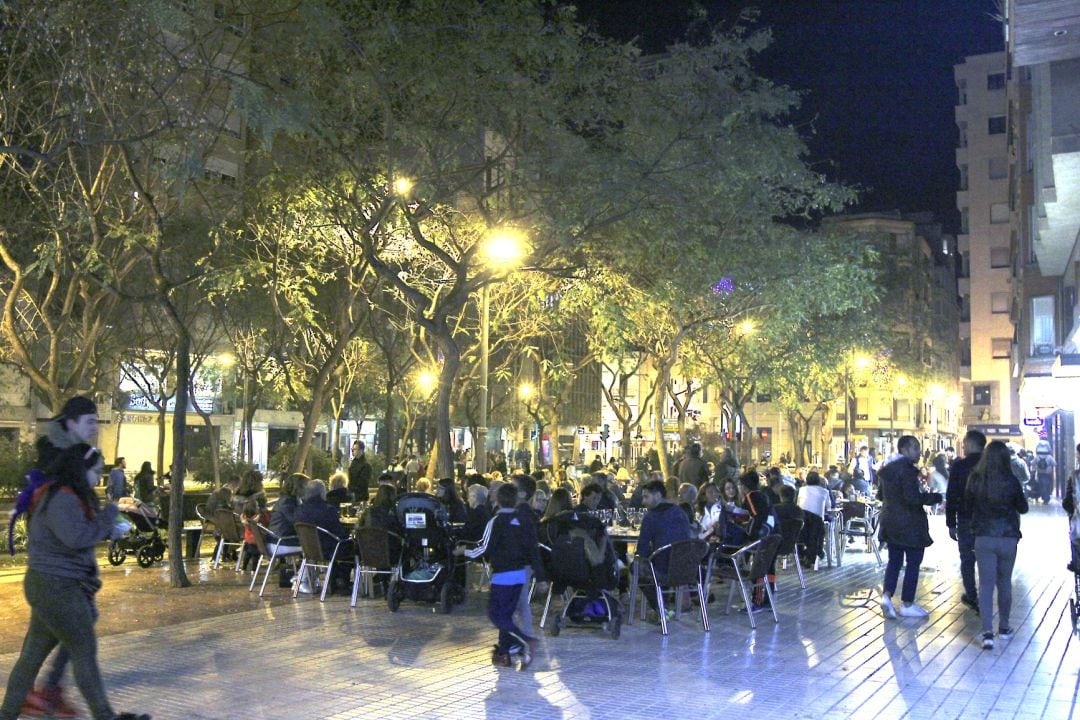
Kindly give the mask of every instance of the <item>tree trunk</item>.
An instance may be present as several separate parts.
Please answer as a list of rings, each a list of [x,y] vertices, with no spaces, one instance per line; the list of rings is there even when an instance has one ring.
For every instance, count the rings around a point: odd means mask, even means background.
[[[440,371],[436,404],[436,441],[435,446],[437,454],[436,478],[453,477],[453,456],[451,448],[451,421],[450,406],[454,383],[457,377],[460,366],[460,351],[449,330],[442,327],[437,336],[438,345],[444,356],[442,367]]]
[[[561,461],[559,449],[559,425],[558,412],[556,408],[552,407],[549,419],[550,425],[554,430],[554,439],[552,443],[552,487],[559,488],[557,481],[559,469]]]
[[[117,417],[113,457],[115,458],[119,455],[120,439],[125,413],[124,411],[114,411],[114,417]]]
[[[388,382],[384,390],[384,412],[382,445],[380,448],[386,462],[390,460],[393,452],[394,444],[394,424],[395,410],[394,393],[395,391],[393,383]]]
[[[664,436],[664,409],[663,394],[666,390],[670,374],[670,367],[666,361],[659,361],[657,365],[657,375],[655,379],[654,397],[658,399],[654,406],[654,426],[655,440],[658,451],[659,469],[665,479],[669,498],[673,498],[677,495],[678,487],[678,478],[672,475],[666,447],[666,442]]]
[[[186,411],[188,402],[188,387],[190,371],[190,336],[182,324],[175,322],[174,327],[177,333],[176,384],[175,405],[173,415],[173,455],[168,534],[168,541],[170,585],[175,588],[189,587],[191,583],[187,576],[183,560],[183,517],[184,495]]]
[[[622,451],[622,465],[627,468],[631,468],[632,434],[633,429],[627,422],[622,425],[622,430],[620,443]]]
[[[158,409],[157,416],[158,434],[157,457],[157,475],[159,479],[165,474],[166,470],[164,463],[164,458],[166,434],[167,400],[165,400]]]

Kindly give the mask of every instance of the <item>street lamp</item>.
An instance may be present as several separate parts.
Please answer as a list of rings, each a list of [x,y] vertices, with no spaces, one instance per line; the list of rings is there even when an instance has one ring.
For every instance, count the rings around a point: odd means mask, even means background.
[[[434,392],[438,385],[438,374],[434,371],[425,369],[418,372],[416,379],[416,386],[425,397],[429,397]]]
[[[489,389],[489,329],[490,323],[489,300],[489,283],[485,282],[481,288],[481,349],[479,425],[474,445],[474,467],[477,474],[486,472],[487,458],[486,454],[488,425]],[[491,267],[508,271],[521,265],[529,250],[527,239],[523,232],[515,228],[498,228],[489,233],[483,242],[482,251],[487,264]]]
[[[412,180],[406,177],[398,177],[393,182],[394,193],[401,197],[407,197],[410,193],[413,187],[413,183]]]

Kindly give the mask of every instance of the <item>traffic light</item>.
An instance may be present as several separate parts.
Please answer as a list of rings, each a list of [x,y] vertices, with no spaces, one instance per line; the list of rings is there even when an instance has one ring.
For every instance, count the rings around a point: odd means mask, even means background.
[[[769,437],[769,429],[759,429],[759,438],[764,441],[768,441]]]
[[[601,433],[600,434],[601,438],[605,443],[609,439],[610,435],[610,429],[609,424],[604,423],[602,427]]]

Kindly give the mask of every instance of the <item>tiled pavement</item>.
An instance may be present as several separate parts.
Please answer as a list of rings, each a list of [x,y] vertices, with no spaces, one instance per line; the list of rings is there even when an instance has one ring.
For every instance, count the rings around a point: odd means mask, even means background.
[[[557,638],[544,637],[540,656],[528,671],[497,670],[488,663],[493,634],[478,596],[449,616],[436,615],[428,607],[406,603],[395,615],[381,602],[363,600],[351,611],[346,598],[302,599],[216,618],[108,636],[101,640],[102,665],[115,707],[153,713],[155,718],[298,718],[644,718],[682,716],[698,719],[730,716],[788,718],[1080,718],[1075,708],[1080,653],[1067,610],[1073,579],[1065,570],[1067,547],[1065,515],[1057,507],[1035,508],[1025,519],[1015,580],[1013,622],[1017,636],[990,652],[976,646],[977,619],[960,606],[955,544],[948,540],[941,517],[930,518],[936,544],[928,551],[919,590],[921,603],[932,612],[926,621],[884,621],[875,610],[881,574],[870,554],[848,551],[842,568],[812,573],[803,592],[792,570],[781,575],[779,626],[766,617],[753,632],[743,617],[713,608],[708,636],[689,612],[662,638],[656,625],[635,623],[616,641],[595,632],[567,629]],[[15,655],[0,655],[0,677],[5,677]],[[220,581],[236,581],[231,570],[221,569]]]

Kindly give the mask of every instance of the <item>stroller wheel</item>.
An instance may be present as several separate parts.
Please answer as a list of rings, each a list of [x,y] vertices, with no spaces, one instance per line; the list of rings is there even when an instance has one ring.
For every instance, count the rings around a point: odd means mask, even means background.
[[[117,540],[113,540],[109,542],[108,553],[108,560],[111,565],[117,566],[123,563],[126,557],[126,552]]]
[[[150,568],[155,561],[155,552],[148,546],[144,546],[138,550],[136,558],[139,566],[143,568]]]
[[[439,611],[442,614],[449,614],[452,606],[452,585],[449,581],[443,584],[440,592]]]
[[[621,618],[615,617],[610,621],[609,625],[609,629],[612,639],[615,640],[619,639],[621,632]]]
[[[561,629],[560,624],[560,617],[556,615],[549,621],[547,630],[549,635],[556,638],[559,634]]]
[[[389,584],[387,591],[387,602],[390,612],[396,612],[400,606],[401,598],[399,591],[399,583],[395,580]]]

